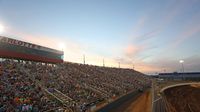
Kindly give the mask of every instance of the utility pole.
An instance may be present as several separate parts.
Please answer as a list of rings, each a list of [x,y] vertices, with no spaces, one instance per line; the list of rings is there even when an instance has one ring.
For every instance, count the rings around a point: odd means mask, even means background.
[[[119,66],[120,69],[120,62],[118,62]]]
[[[166,69],[163,69],[163,72],[166,73]]]

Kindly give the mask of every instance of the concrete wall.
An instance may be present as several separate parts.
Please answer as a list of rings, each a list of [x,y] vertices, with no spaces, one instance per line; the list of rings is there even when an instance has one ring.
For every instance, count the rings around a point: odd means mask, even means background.
[[[115,101],[113,102],[112,102],[99,110],[96,112],[108,112],[115,108],[116,108],[127,101],[130,100],[136,99],[139,95],[141,95],[142,92],[137,91],[133,91],[135,92],[132,92],[122,97],[121,97]]]

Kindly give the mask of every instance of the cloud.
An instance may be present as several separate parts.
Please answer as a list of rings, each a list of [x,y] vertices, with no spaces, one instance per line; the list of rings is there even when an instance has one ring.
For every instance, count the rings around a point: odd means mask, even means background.
[[[142,30],[151,25],[152,24],[154,24],[149,21],[154,21],[155,17],[154,18],[155,14],[150,15],[143,17],[140,18],[135,26],[136,26],[132,32],[131,36],[127,39],[128,41],[126,45],[124,45],[123,54],[121,54],[122,59],[120,61],[124,62],[125,63],[131,67],[131,63],[134,63],[135,67],[140,71],[145,72],[149,72],[153,73],[158,72],[162,72],[164,68],[165,69],[170,72],[179,71],[180,68],[177,60],[173,58],[169,59],[160,55],[160,59],[151,58],[152,56],[149,51],[153,49],[152,47],[154,43],[152,43],[151,39],[156,38],[160,38],[158,35],[164,31],[166,27],[180,16],[178,15],[184,14],[184,12],[194,5],[197,2],[179,1],[173,1],[165,7],[164,6],[163,11],[159,11],[162,13],[160,14],[156,14],[157,16],[160,15],[164,15],[162,16],[161,16],[160,20],[155,23],[152,28],[148,29],[147,33],[140,34],[138,33],[145,32]],[[186,24],[185,27],[186,27],[184,31],[174,39],[170,45],[169,43],[170,49],[169,50],[174,49],[174,48],[182,43],[191,37],[200,32],[200,27],[198,23],[194,23],[200,19],[198,16],[190,20],[191,24]],[[168,50],[164,49],[161,51],[167,52]],[[144,60],[149,60],[147,61]]]
[[[175,36],[175,40],[172,44],[171,47],[174,48],[176,47],[188,39],[191,39],[192,37],[200,32],[200,26],[199,22],[200,16],[196,16],[192,18],[191,21],[190,25],[185,24],[187,25],[185,25],[185,30],[180,33],[176,38]]]
[[[134,34],[139,32],[140,30],[141,32],[141,28],[142,30],[146,24],[148,20],[148,16],[147,15],[145,16],[140,17],[136,23],[135,23],[133,28],[131,30],[131,34],[130,39],[132,39],[132,35],[136,35]]]
[[[151,13],[146,13],[145,16],[140,17],[136,24],[135,24],[133,29],[131,30],[131,34],[130,38],[132,39],[137,38],[143,40],[148,39],[148,37],[152,37],[161,32],[167,26],[179,15],[184,11],[182,10],[186,10],[186,6],[188,6],[188,5],[187,1],[173,1],[173,2],[166,7],[167,8],[163,7],[162,10],[157,14],[155,14],[155,10]],[[154,23],[153,27],[147,33],[143,34],[139,34],[138,32],[141,32],[146,28],[151,25],[153,20],[154,22],[155,20],[155,15],[159,17],[161,14],[161,16],[158,21],[156,21],[157,23]],[[135,36],[135,35],[139,35],[140,36]],[[192,5],[192,3],[189,4]]]
[[[172,45],[172,47],[174,47],[178,46],[185,41],[190,38],[194,35],[200,32],[200,26],[199,25],[197,26],[189,27],[191,28],[184,31],[186,32],[182,31],[184,32],[182,33],[177,37],[175,41]]]
[[[150,62],[138,62],[136,66],[136,70],[137,69],[145,73],[149,73],[154,74],[156,71],[157,73],[164,72],[180,72],[182,68],[181,64],[180,64],[178,59],[172,59],[160,57],[161,58],[153,60]],[[200,70],[200,62],[199,64],[200,56],[198,55],[194,55],[183,59],[184,61],[184,66],[185,72],[199,72]]]
[[[128,45],[124,50],[125,54],[125,56],[130,57],[128,58],[134,57],[140,53],[141,52],[143,52],[141,51],[145,48],[141,46],[131,45],[132,44]]]
[[[155,29],[153,30],[148,32],[137,36],[133,36],[132,39],[132,41],[137,41],[137,43],[142,43],[146,42],[146,41],[151,39],[155,37],[157,36],[155,35],[157,35],[162,31],[159,29]]]
[[[194,36],[200,32],[200,24],[198,22],[200,18],[199,14],[197,14],[192,17],[191,18],[188,24],[187,22],[184,26],[184,30],[179,34],[175,37],[173,38],[175,38],[172,42],[167,49],[168,50],[174,49],[180,45],[184,42],[188,40],[189,39],[190,39]]]
[[[144,26],[148,26],[152,23],[148,23],[152,20],[156,18],[150,15],[140,17],[131,32],[131,36],[127,37],[127,42],[124,46],[121,53],[113,62],[120,62],[122,67],[125,67],[132,68],[134,64],[136,70],[143,71],[141,72],[148,73],[163,72],[164,69],[168,72],[180,71],[180,64],[178,63],[178,59],[173,58],[165,57],[162,55],[158,56],[161,58],[150,58],[154,56],[151,55],[149,51],[155,48],[157,48],[150,40],[156,38],[160,38],[158,35],[164,31],[167,26],[179,17],[179,15],[183,14],[187,9],[195,4],[195,2],[189,3],[187,2],[189,1],[177,1],[170,4],[170,7],[164,8],[164,11],[162,11],[163,15],[161,19],[160,23],[155,23],[154,27],[150,29],[148,29],[147,33],[140,34],[146,27]],[[190,26],[186,25],[186,29],[177,37],[181,37],[180,38],[176,38],[172,43],[176,46],[180,44],[188,39],[192,36],[199,32],[199,24],[195,23],[193,25],[193,22]],[[197,20],[191,20],[191,22],[197,21],[200,19],[195,19]],[[195,70],[191,68],[193,67],[188,67],[188,69]],[[166,53],[168,51],[164,49],[163,51]],[[172,47],[172,44],[168,45]],[[198,67],[196,67],[196,70],[197,70]]]

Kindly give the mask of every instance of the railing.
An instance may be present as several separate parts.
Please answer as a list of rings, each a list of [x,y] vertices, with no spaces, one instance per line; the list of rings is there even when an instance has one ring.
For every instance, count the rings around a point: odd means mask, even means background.
[[[59,98],[50,92],[46,89],[44,89],[44,91],[56,99],[62,103],[64,102]]]
[[[95,87],[89,86],[90,85],[85,85],[85,87],[99,93],[107,97],[110,95],[108,94],[103,90],[100,90]]]
[[[69,100],[74,100],[68,96],[64,94],[58,90],[54,88],[54,90],[63,96],[65,96],[63,97]]]

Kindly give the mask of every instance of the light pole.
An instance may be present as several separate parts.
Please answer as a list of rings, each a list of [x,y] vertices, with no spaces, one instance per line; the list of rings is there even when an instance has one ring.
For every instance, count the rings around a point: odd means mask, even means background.
[[[183,66],[184,60],[180,60],[179,63],[180,63],[182,67],[182,71],[184,74],[184,64]]]
[[[184,60],[180,60],[179,63],[181,64],[182,68],[182,80],[184,80],[184,73],[183,75],[184,71],[184,64],[183,66]]]
[[[85,53],[83,56],[83,63],[85,66]]]

